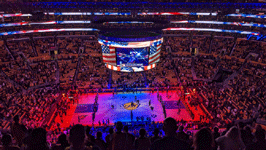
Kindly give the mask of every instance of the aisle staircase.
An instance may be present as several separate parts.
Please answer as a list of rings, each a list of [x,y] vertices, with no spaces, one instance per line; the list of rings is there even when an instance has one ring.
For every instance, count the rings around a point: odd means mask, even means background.
[[[145,82],[145,86],[148,87],[147,77],[146,76],[145,72],[142,72],[142,74],[144,78]]]
[[[108,89],[112,88],[112,71],[108,69],[109,74],[108,85]]]
[[[16,82],[10,79],[6,74],[4,74],[6,73],[1,70],[1,72],[0,72],[2,76],[4,76],[6,80],[16,86],[20,87],[22,89],[23,93],[26,92],[26,89]]]
[[[78,60],[75,72],[73,78],[72,86],[75,86],[78,75],[81,62],[82,58],[83,57],[79,57]]]

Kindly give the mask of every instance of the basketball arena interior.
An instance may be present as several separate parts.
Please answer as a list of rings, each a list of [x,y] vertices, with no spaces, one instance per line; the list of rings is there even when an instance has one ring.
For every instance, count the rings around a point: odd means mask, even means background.
[[[81,150],[85,149],[106,150],[174,150],[178,149],[199,150],[227,150],[231,149],[266,150],[265,130],[266,125],[266,4],[264,0],[205,1],[193,0],[174,0],[170,1],[150,0],[144,2],[115,0],[105,1],[86,0],[65,2],[60,0],[55,1],[21,0],[0,0],[0,134],[1,144],[0,149],[40,150],[44,149],[59,150],[70,149]]]

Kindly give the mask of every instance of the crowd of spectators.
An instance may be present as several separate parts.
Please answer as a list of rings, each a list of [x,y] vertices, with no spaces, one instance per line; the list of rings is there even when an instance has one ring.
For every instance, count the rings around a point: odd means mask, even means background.
[[[265,43],[239,38],[235,41],[233,37],[213,37],[206,33],[198,35],[190,32],[185,32],[178,36],[165,37],[164,46],[171,46],[171,51],[162,50],[160,61],[154,69],[141,73],[124,73],[107,70],[101,58],[101,49],[95,37],[83,38],[71,37],[71,35],[83,35],[88,33],[70,33],[66,36],[62,37],[53,36],[21,40],[7,40],[6,44],[1,40],[0,47],[1,70],[0,81],[0,127],[1,131],[11,130],[17,145],[22,149],[62,149],[71,145],[69,149],[113,149],[117,150],[122,149],[173,149],[177,147],[185,149],[206,150],[218,148],[219,149],[265,149],[265,131],[258,127],[252,132],[251,127],[239,123],[239,127],[229,127],[236,120],[250,120],[253,124],[257,118],[266,120],[266,108],[265,77],[266,73],[265,58]],[[110,83],[112,88],[162,87],[177,86],[181,84],[185,87],[196,88],[203,100],[202,106],[206,107],[213,118],[213,123],[217,123],[218,127],[229,125],[228,130],[220,135],[216,127],[214,139],[209,128],[200,129],[194,136],[190,136],[183,132],[182,125],[176,136],[177,125],[173,119],[167,118],[162,126],[157,129],[153,126],[145,126],[145,130],[134,126],[128,130],[126,126],[122,133],[122,123],[117,123],[116,133],[109,127],[111,134],[102,139],[102,135],[107,132],[101,128],[92,130],[98,135],[95,140],[88,127],[86,132],[88,141],[84,142],[85,137],[84,127],[76,125],[69,130],[61,130],[59,124],[52,124],[49,129],[54,131],[46,137],[47,131],[40,127],[50,112],[52,105],[56,103],[57,113],[62,119],[71,103],[67,99],[57,102],[58,92],[55,87],[37,88],[33,87],[47,83],[53,84],[58,79],[62,85],[71,87],[76,73],[76,87],[92,89],[108,88]],[[218,67],[234,72],[235,76],[229,77],[228,85],[196,80],[193,76],[193,70],[197,77],[210,80],[216,73]],[[55,16],[49,17],[45,15],[44,20],[73,20],[84,19],[83,16]],[[12,140],[10,135],[4,133],[1,139],[4,150],[11,146]],[[208,20],[210,17],[198,16],[173,16],[172,19],[199,19]],[[5,22],[19,22],[26,20],[20,17],[5,18]],[[200,55],[191,58],[190,48],[198,47]],[[197,27],[197,24],[182,24],[181,27]],[[223,29],[237,29],[237,26],[227,26]],[[155,136],[150,137],[152,128]],[[14,118],[14,122],[11,127],[11,119]],[[159,130],[165,134],[159,136]],[[85,51],[81,51],[80,47],[84,47]],[[69,144],[65,137],[69,136]],[[59,145],[54,145],[57,139]],[[21,116],[20,123],[17,115]],[[56,52],[49,49],[56,48]],[[59,77],[55,74],[59,70]],[[208,28],[210,25],[201,25]],[[211,25],[214,28],[220,25]]]
[[[174,62],[176,65],[179,81],[184,85],[186,86],[187,85],[193,80],[193,78],[191,70],[192,65],[191,61],[192,62],[191,58],[183,57],[183,54],[180,59],[180,57],[175,58],[174,61]]]
[[[264,93],[262,89],[265,88],[265,65],[256,59],[250,57],[245,60],[245,57],[254,53],[260,57],[263,43],[256,42],[253,44],[248,45],[246,42],[240,43],[243,39],[237,39],[235,48],[233,47],[234,39],[232,37],[231,41],[226,38],[214,37],[213,44],[211,51],[198,49],[200,54],[191,59],[189,51],[184,48],[177,50],[175,49],[175,45],[183,42],[179,40],[184,38],[182,37],[167,37],[165,43],[169,43],[172,49],[171,51],[173,55],[179,72],[178,76],[181,80],[182,85],[193,88],[197,88],[198,92],[202,95],[204,102],[202,103],[207,109],[213,118],[212,122],[217,122],[222,126],[235,120],[256,119],[258,118],[265,119],[265,99],[263,95]],[[193,77],[192,71],[188,72],[187,66],[191,71],[191,66],[193,66],[192,70],[194,70],[197,77],[205,79],[213,79],[213,75],[217,73],[217,69],[220,69],[233,72],[227,76],[228,80],[228,85],[213,82],[211,83],[206,80],[200,81]],[[239,49],[240,45],[251,47],[253,48],[246,51],[246,48]],[[188,36],[187,36],[186,44],[191,42]],[[261,50],[256,51],[257,47]],[[220,48],[215,45],[222,46]],[[184,62],[189,60],[189,62],[185,63]],[[185,81],[181,78],[187,79]],[[233,48],[232,54],[230,53]],[[248,41],[250,44],[252,41]],[[210,52],[213,55],[209,55]],[[183,73],[189,73],[186,75]]]
[[[234,57],[245,59],[248,55],[248,54],[252,53],[260,55],[258,56],[260,57],[255,58],[255,61],[258,61],[258,59],[260,59],[259,61],[264,63],[265,63],[264,56],[266,44],[263,42],[256,41],[252,41],[244,39],[238,39],[236,45],[236,46],[233,53],[232,52],[232,56],[236,56]]]
[[[218,62],[217,61],[215,57],[211,55],[206,55],[204,56],[200,55],[199,55],[194,58],[195,63],[194,67],[195,65],[194,69],[198,78],[211,79],[215,74],[217,69],[218,69],[216,65],[217,65]]]
[[[233,57],[223,56],[225,57],[220,57],[221,60],[219,65],[223,68],[227,70],[232,70],[230,71],[239,70],[243,64],[243,60]]]
[[[160,63],[158,63],[156,64],[156,68],[149,70],[145,72],[147,79],[148,86],[151,87],[155,88],[158,87],[175,87],[179,84],[175,81],[177,81],[177,77],[174,71],[174,68],[172,64],[173,63],[171,59],[170,60],[170,55],[164,51],[162,53],[161,51]]]
[[[4,82],[1,85],[3,89],[0,93],[4,94],[1,100],[1,126],[2,130],[9,130],[10,128],[10,123],[12,122],[12,118],[16,115],[20,115],[21,117],[21,123],[23,123],[26,127],[31,128],[41,126],[43,122],[50,110],[50,106],[54,103],[55,103],[57,95],[53,92],[55,91],[51,89],[37,89],[23,93],[16,89],[15,86],[9,84]],[[12,92],[13,90],[13,93],[9,93]],[[8,90],[10,91],[5,91]]]
[[[131,126],[124,125],[119,120],[114,126],[100,127],[96,128],[87,126],[83,126],[79,124],[74,125],[67,129],[58,132],[59,136],[53,137],[49,131],[47,132],[44,128],[40,127],[27,128],[22,124],[20,122],[19,116],[16,115],[13,120],[11,132],[1,132],[1,144],[3,149],[26,149],[24,150],[35,149],[46,150],[50,149],[54,150],[73,149],[79,150],[84,149],[92,150],[90,149],[99,150],[122,150],[126,149],[135,150],[170,150],[174,149],[191,150],[222,150],[233,149],[260,150],[266,148],[265,141],[265,131],[261,125],[248,125],[243,123],[243,122],[227,124],[227,128],[223,131],[216,126],[215,127],[205,126],[201,127],[197,130],[184,130],[184,126],[172,118],[166,118],[162,124],[152,124],[148,126],[143,125],[139,126],[129,125]],[[51,138],[56,139],[51,141]]]
[[[113,80],[112,83],[112,87],[117,88],[131,89],[140,88],[144,88],[146,87],[145,82],[145,76],[144,78],[143,73],[127,73],[117,72],[113,72],[112,75]]]
[[[123,88],[126,83],[132,83],[132,87],[157,87],[178,86],[178,81],[186,86],[194,85],[193,76],[191,71],[193,64],[189,51],[184,50],[190,42],[190,38],[187,36],[179,37],[166,37],[164,43],[171,46],[171,51],[163,49],[161,56],[161,62],[157,64],[155,69],[142,73],[127,73],[111,72],[107,70],[101,60],[101,53],[99,44],[97,44],[95,39],[92,37],[81,39],[75,38],[58,38],[56,42],[58,46],[58,63],[60,75],[60,83],[72,84],[73,79],[80,55],[79,46],[84,46],[85,50],[80,60],[79,72],[77,78],[77,86],[84,88],[107,88],[110,82],[113,87]],[[36,51],[39,56],[32,58],[31,53],[34,57],[36,54],[33,55],[32,48],[28,51],[24,50],[32,45],[27,43],[24,47],[25,42],[17,41],[20,48],[24,49],[21,55],[14,55],[17,56],[14,61],[5,62],[5,57],[2,57],[2,71],[12,80],[16,82],[25,89],[45,83],[50,82],[54,82],[56,79],[56,61],[43,61],[45,56],[50,56],[48,48],[54,45],[54,37],[52,38],[38,38],[34,39],[34,44],[36,44]],[[211,50],[211,55],[207,54],[209,45],[204,47],[206,50],[201,51],[201,48],[199,48],[200,55],[194,57],[194,69],[197,77],[201,78],[210,79],[215,73],[219,66],[227,70],[236,71],[240,71],[234,80],[230,81],[229,85],[235,89],[244,92],[240,87],[252,86],[245,83],[253,83],[253,81],[257,81],[265,75],[265,66],[257,63],[253,60],[244,66],[245,62],[240,56],[243,53],[238,51],[242,40],[237,40],[237,44],[231,56],[231,52],[227,51],[232,44],[227,47],[225,53],[221,56],[217,57],[217,55],[221,55],[221,48]],[[19,52],[13,48],[16,44],[12,40],[11,44],[7,44],[12,52],[16,54]],[[229,40],[216,40],[215,44],[219,45],[228,44]],[[201,45],[201,39],[192,38],[192,44],[197,43],[193,46]],[[180,44],[183,38],[186,38],[183,49],[181,45],[177,45],[183,50],[178,50],[175,44],[179,43]],[[262,85],[259,85],[260,88],[255,92],[262,91],[263,87],[263,82],[256,82]],[[112,76],[112,81],[109,81],[110,73]],[[1,47],[5,50],[3,42]],[[233,53],[241,53],[240,55],[236,55]],[[245,52],[245,57],[249,54]],[[212,98],[207,95],[207,99]],[[223,111],[225,115],[227,110]],[[176,70],[178,74],[174,74]],[[239,105],[237,101],[235,105]],[[215,112],[213,116],[217,116]],[[8,53],[3,54],[8,56]],[[256,84],[251,89],[257,86]],[[243,68],[242,71],[238,69]],[[249,51],[253,53],[254,51]]]
[[[55,81],[55,66],[53,62],[43,62],[36,64],[31,64],[31,65],[24,61],[19,58],[18,61],[12,61],[8,63],[2,64],[2,70],[8,77],[9,78],[17,83],[26,89],[37,85]]]
[[[196,48],[195,47],[201,50],[201,52],[205,53],[209,53],[208,52],[210,48],[211,42],[211,37],[206,36],[202,35],[204,36],[198,36],[197,35],[193,36],[193,37],[191,45],[192,48]]]
[[[12,53],[19,55],[20,52],[22,52],[26,58],[33,57],[35,56],[32,45],[30,44],[32,43],[27,40],[15,40],[13,41],[11,40],[7,42],[7,45],[9,49],[11,52]]]
[[[189,48],[190,43],[188,35],[187,36],[183,36],[177,37],[178,36],[171,37],[167,37],[164,39],[166,43],[166,44],[171,45],[171,49],[173,53],[175,53],[181,51],[187,51]]]
[[[81,63],[77,80],[78,87],[85,88],[93,89],[94,88],[107,88],[108,84],[109,73],[105,65],[102,61],[101,57],[97,56],[87,55],[86,57],[85,55],[81,61]]]
[[[214,38],[212,42],[213,42],[212,45],[213,45],[211,51],[211,53],[215,55],[219,55],[223,52],[226,55],[230,55],[230,53],[234,43],[234,41],[233,37],[228,38],[220,37],[216,37],[218,38]]]
[[[214,118],[215,122],[224,123],[232,122],[234,120],[244,120],[261,118],[265,119],[265,97],[263,96],[264,92],[263,92],[262,88],[265,88],[265,78],[264,80],[265,71],[261,71],[262,67],[259,65],[254,66],[249,62],[243,69],[240,73],[229,81],[229,87],[221,88],[223,85],[215,83],[203,84],[205,85],[198,87],[206,101],[203,104],[208,110]]]

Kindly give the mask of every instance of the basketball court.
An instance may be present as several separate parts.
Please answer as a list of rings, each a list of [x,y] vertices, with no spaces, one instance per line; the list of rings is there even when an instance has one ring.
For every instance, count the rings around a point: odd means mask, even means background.
[[[67,112],[67,116],[64,116],[63,121],[63,127],[67,127],[71,124],[75,124],[92,125],[93,123],[92,119],[93,115],[93,111],[96,107],[97,111],[95,115],[94,125],[98,127],[100,121],[102,126],[103,122],[107,123],[107,119],[111,125],[118,121],[127,122],[133,121],[137,121],[137,117],[144,117],[144,121],[146,121],[147,117],[156,122],[162,122],[165,118],[163,113],[163,109],[161,104],[157,97],[157,93],[146,92],[130,93],[121,93],[123,92],[115,94],[111,93],[99,93],[98,100],[98,104],[99,105],[94,105],[96,94],[83,94],[78,97],[79,101],[78,104],[73,104]],[[184,119],[182,120],[192,121],[191,117],[185,108],[182,102],[178,103],[180,97],[175,90],[167,92],[160,92],[159,95],[162,96],[163,103],[165,104],[166,114],[167,117],[172,117],[178,120]],[[54,120],[57,122],[61,122],[59,116]],[[153,109],[150,108],[153,107]]]

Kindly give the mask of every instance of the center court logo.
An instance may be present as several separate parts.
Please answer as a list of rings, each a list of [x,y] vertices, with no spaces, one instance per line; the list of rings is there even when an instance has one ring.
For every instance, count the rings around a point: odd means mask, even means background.
[[[127,103],[123,105],[124,108],[128,110],[134,110],[138,108],[139,106],[139,104],[134,102],[135,103],[130,103],[132,102],[128,103]]]

